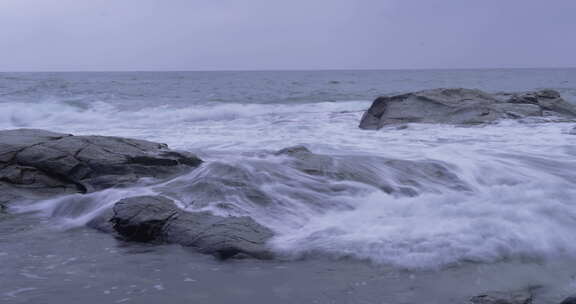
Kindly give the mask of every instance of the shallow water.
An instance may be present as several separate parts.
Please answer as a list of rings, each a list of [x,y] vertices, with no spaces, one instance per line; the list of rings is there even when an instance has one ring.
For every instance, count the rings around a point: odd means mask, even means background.
[[[2,218],[0,225],[2,272],[0,279],[0,303],[155,303],[162,301],[173,303],[364,303],[462,303],[471,296],[489,290],[501,290],[534,287],[539,303],[555,303],[574,289],[573,269],[566,268],[567,263],[573,265],[574,259],[544,263],[540,261],[508,262],[493,264],[466,264],[437,271],[410,271],[350,260],[311,259],[289,262],[267,262],[244,260],[222,263],[207,256],[196,254],[178,246],[150,246],[116,241],[107,235],[84,228],[62,231],[32,215]]]
[[[373,71],[165,73],[62,73],[0,74],[0,129],[27,127],[70,133],[125,136],[168,143],[173,148],[195,152],[207,162],[200,169],[164,184],[65,197],[12,208],[13,214],[0,218],[0,266],[0,298],[16,303],[96,303],[120,301],[144,303],[167,299],[200,303],[226,303],[243,299],[255,302],[298,303],[455,303],[485,290],[503,290],[539,286],[537,303],[554,303],[571,292],[576,254],[576,208],[574,204],[576,177],[576,136],[567,134],[574,122],[524,123],[506,121],[493,125],[472,128],[417,124],[368,132],[357,128],[360,117],[375,96],[438,87],[478,88],[493,92],[551,88],[559,90],[568,101],[576,102],[576,69],[549,70]],[[279,262],[238,261],[224,264],[175,246],[154,247],[120,243],[108,236],[86,229],[84,224],[121,198],[144,193],[160,193],[175,199],[184,209],[209,210],[222,215],[249,215],[278,233],[270,245],[286,260]],[[278,149],[303,144],[316,155],[312,162],[274,154]],[[301,166],[321,166],[321,173],[309,174]]]

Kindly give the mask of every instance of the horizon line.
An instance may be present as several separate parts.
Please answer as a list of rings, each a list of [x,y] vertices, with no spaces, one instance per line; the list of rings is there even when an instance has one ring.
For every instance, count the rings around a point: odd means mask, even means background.
[[[318,72],[341,71],[426,71],[435,70],[439,71],[478,70],[507,70],[554,69],[576,69],[576,66],[571,66],[567,67],[477,67],[455,68],[373,68],[365,69],[361,68],[355,69],[340,68],[326,69],[221,69],[205,70],[201,69],[195,70],[162,69],[156,70],[150,69],[118,70],[12,70],[0,71],[0,73],[120,73],[143,72],[154,72],[158,73],[167,72],[235,72]]]

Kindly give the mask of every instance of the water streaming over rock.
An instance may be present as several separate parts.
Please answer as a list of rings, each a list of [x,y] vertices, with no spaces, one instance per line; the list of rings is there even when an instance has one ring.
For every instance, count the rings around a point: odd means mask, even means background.
[[[176,179],[152,186],[143,184],[127,189],[111,189],[86,195],[73,195],[16,207],[17,211],[37,210],[52,218],[52,223],[69,228],[84,226],[121,198],[149,194],[160,194],[173,199],[180,207],[193,211],[207,210],[222,215],[248,215],[277,233],[270,245],[279,254],[288,260],[311,256],[349,257],[401,269],[439,269],[472,263],[496,263],[506,261],[554,261],[576,257],[576,189],[576,136],[568,134],[574,124],[570,122],[524,123],[509,121],[478,127],[418,124],[367,131],[358,129],[360,117],[376,95],[411,91],[436,87],[465,87],[485,89],[490,92],[529,90],[547,87],[559,90],[568,101],[576,103],[576,70],[403,71],[384,71],[215,73],[25,74],[0,74],[0,128],[40,128],[67,133],[123,136],[168,143],[172,148],[192,151],[206,161],[200,168]]]

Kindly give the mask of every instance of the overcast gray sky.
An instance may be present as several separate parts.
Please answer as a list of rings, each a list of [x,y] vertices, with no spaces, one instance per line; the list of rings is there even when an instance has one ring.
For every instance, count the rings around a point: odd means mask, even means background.
[[[282,69],[373,69],[499,67],[576,67],[576,0],[235,0],[0,0],[0,71],[81,70],[239,70]]]

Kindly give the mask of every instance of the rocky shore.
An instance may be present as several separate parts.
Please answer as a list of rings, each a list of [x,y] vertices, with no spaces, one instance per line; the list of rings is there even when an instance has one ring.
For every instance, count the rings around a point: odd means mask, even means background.
[[[191,172],[203,165],[203,161],[193,153],[168,149],[167,145],[148,141],[108,136],[77,136],[34,129],[0,130],[0,213],[7,212],[11,206],[26,202],[42,200],[69,194],[88,194],[107,189],[127,187],[143,183],[152,185],[161,183]],[[157,244],[176,244],[222,259],[239,258],[272,259],[274,255],[268,244],[275,232],[247,216],[218,216],[207,211],[191,212],[181,209],[175,200],[161,195],[139,195],[120,200],[87,225],[113,235],[121,240]],[[435,89],[377,98],[361,119],[360,128],[374,130],[390,125],[410,123],[434,123],[468,125],[486,124],[505,119],[539,119],[543,122],[576,119],[576,107],[563,99],[558,92],[550,90],[513,94],[489,94],[478,90],[460,89]],[[321,176],[340,181],[356,182],[376,187],[386,193],[402,197],[417,196],[420,192],[433,191],[426,184],[440,184],[454,191],[471,191],[470,186],[439,162],[373,158],[372,162],[379,162],[392,178],[388,180],[362,166],[352,157],[340,159],[333,156],[317,154],[301,145],[277,151],[274,155],[280,157],[301,173],[312,177]],[[476,304],[528,304],[534,301],[532,290],[523,291],[492,292],[472,297],[468,302]],[[575,298],[568,298],[562,304],[576,303]]]
[[[130,186],[142,179],[147,178],[157,183],[191,171],[201,165],[202,160],[188,152],[170,150],[166,145],[147,141],[115,137],[95,136],[77,136],[32,129],[0,130],[0,209],[4,210],[8,205],[27,200],[40,200],[71,193],[88,193],[104,189]],[[205,213],[193,213],[182,211],[172,201],[162,197],[134,197],[117,202],[111,211],[92,221],[91,225],[129,241],[175,243],[194,248],[203,253],[211,254],[223,259],[244,256],[270,259],[271,255],[265,248],[265,243],[272,235],[271,231],[247,217],[221,217]]]

